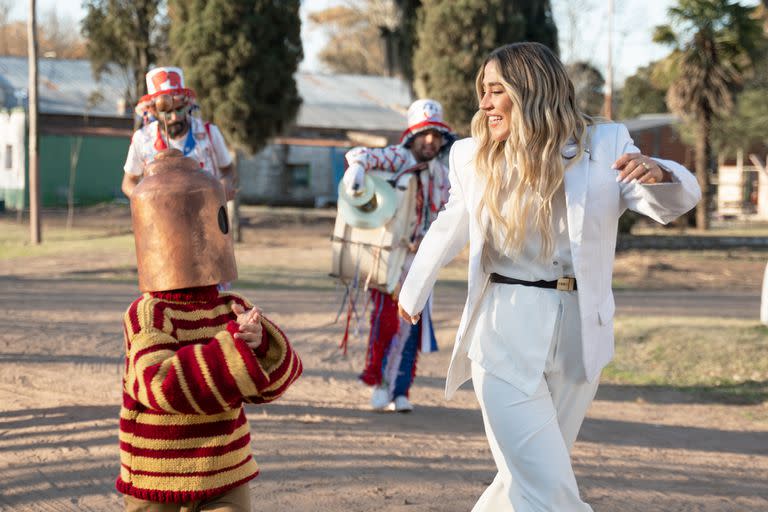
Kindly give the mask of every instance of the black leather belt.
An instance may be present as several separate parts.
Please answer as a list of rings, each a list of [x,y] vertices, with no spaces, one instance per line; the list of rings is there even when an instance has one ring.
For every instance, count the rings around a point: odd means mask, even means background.
[[[572,291],[577,289],[576,279],[573,277],[562,277],[556,280],[550,281],[541,280],[537,281],[529,281],[521,280],[504,276],[497,273],[490,273],[490,281],[494,283],[529,286],[534,287],[554,289],[561,291]]]

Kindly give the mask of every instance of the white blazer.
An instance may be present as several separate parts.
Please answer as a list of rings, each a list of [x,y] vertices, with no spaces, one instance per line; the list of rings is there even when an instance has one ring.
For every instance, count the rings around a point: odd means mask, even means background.
[[[588,381],[592,381],[613,356],[614,348],[613,319],[615,307],[611,284],[619,216],[628,208],[665,224],[693,208],[702,196],[696,178],[686,168],[673,161],[655,159],[672,173],[674,182],[648,185],[616,183],[617,171],[611,168],[614,161],[624,153],[638,152],[624,124],[606,123],[589,127],[588,147],[583,157],[566,171],[564,181],[569,235],[574,271],[578,286],[584,366]],[[458,330],[446,382],[445,396],[450,399],[461,384],[470,378],[469,341],[465,334],[488,280],[481,263],[485,238],[476,212],[484,189],[474,170],[473,161],[477,143],[468,137],[455,143],[450,152],[450,198],[445,208],[431,225],[419,248],[399,295],[399,302],[405,311],[412,315],[422,310],[437,278],[438,271],[455,257],[469,241],[468,294]]]

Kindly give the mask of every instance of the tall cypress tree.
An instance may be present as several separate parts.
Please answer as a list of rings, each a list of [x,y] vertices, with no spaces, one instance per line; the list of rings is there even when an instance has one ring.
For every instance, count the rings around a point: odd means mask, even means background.
[[[284,130],[287,124],[293,121],[301,103],[294,78],[299,63],[303,57],[300,35],[299,0],[246,0],[235,2],[227,0],[169,0],[169,13],[171,18],[170,45],[174,63],[182,67],[189,85],[195,90],[205,118],[212,120],[222,131],[229,144],[253,153],[262,148],[270,137]]]
[[[401,25],[398,30],[398,56],[400,60],[400,66],[403,77],[410,86],[414,80],[413,55],[416,42],[416,24],[418,17],[418,13],[421,7],[422,0],[395,0],[401,15]]]
[[[472,116],[477,110],[477,100],[474,88],[474,80],[479,66],[486,55],[497,46],[520,41],[535,41],[545,44],[557,52],[557,30],[553,19],[550,0],[423,0],[417,25],[417,48],[414,54],[413,66],[417,93],[421,96],[427,96],[438,100],[443,104],[447,120],[460,131],[467,133]]]

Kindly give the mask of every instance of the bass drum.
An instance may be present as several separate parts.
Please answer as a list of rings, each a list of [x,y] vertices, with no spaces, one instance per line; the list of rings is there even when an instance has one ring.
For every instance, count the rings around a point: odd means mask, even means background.
[[[347,286],[378,290],[390,294],[394,293],[399,287],[409,251],[409,243],[416,226],[416,212],[417,176],[409,173],[400,177],[395,185],[397,200],[397,206],[393,217],[382,226],[371,229],[360,228],[349,225],[338,211],[332,238],[332,266],[330,275],[339,279]],[[370,171],[371,174],[387,179],[392,178],[392,173],[381,171]]]

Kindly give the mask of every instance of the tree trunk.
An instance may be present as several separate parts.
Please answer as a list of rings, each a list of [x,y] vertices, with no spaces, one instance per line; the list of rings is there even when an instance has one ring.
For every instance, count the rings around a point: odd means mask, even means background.
[[[696,227],[701,230],[709,230],[709,224],[710,185],[709,172],[709,168],[711,160],[711,112],[705,109],[700,119],[696,137],[695,148],[695,167],[697,180],[702,192],[702,200],[697,204],[695,213],[696,223]]]
[[[238,243],[242,242],[242,235],[240,217],[240,205],[239,182],[239,165],[240,157],[239,150],[235,149],[233,153],[232,170],[232,186],[238,191],[235,195],[234,199],[227,202],[227,206],[234,242]]]
[[[38,54],[36,10],[36,0],[29,0],[28,34],[29,88],[28,99],[29,146],[28,151],[29,187],[30,215],[30,235],[32,244],[40,244],[42,240],[41,233],[40,204],[39,164],[38,137],[38,77],[37,62]]]

